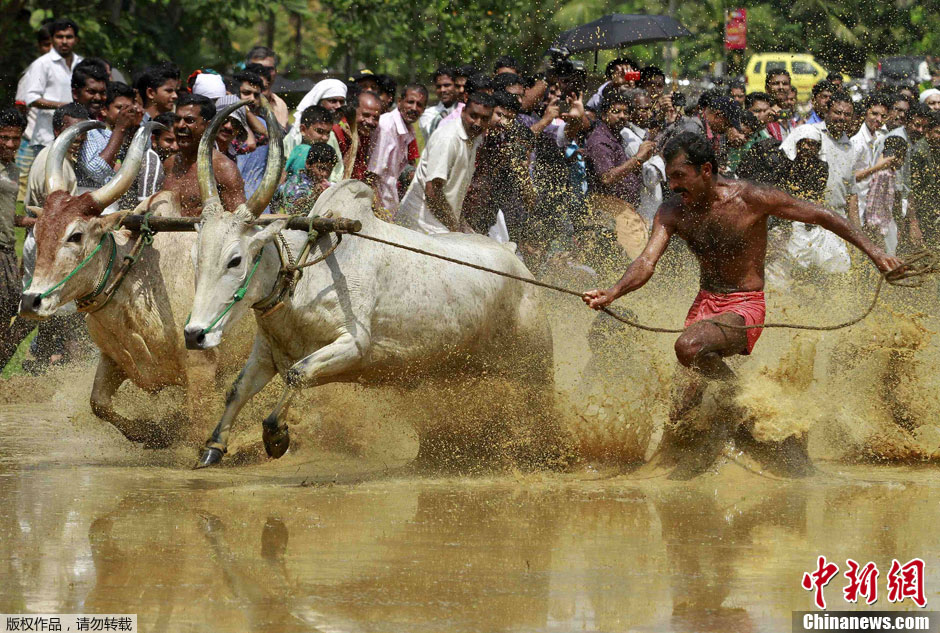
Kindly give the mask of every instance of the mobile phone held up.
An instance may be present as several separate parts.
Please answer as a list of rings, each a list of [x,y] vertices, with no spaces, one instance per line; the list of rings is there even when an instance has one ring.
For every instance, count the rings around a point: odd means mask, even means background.
[[[624,81],[631,81],[635,82],[640,80],[641,76],[640,71],[626,71],[624,74]]]

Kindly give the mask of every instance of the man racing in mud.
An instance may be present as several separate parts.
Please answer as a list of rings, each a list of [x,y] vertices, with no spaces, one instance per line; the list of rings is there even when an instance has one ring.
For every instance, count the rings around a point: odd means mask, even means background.
[[[663,150],[669,187],[676,195],[661,205],[654,219],[650,238],[644,250],[615,285],[606,290],[596,289],[583,293],[583,302],[598,311],[618,298],[641,287],[648,282],[674,233],[685,240],[700,264],[700,291],[693,303],[685,321],[686,328],[674,344],[678,363],[690,370],[684,380],[678,373],[669,417],[672,429],[701,401],[707,379],[723,381],[733,392],[735,374],[722,358],[738,354],[750,354],[763,329],[733,329],[719,325],[746,326],[763,324],[765,315],[764,278],[768,216],[822,226],[862,250],[883,274],[900,266],[901,262],[885,253],[842,217],[819,206],[796,199],[778,190],[718,176],[716,159],[711,142],[694,132],[684,132],[670,140]]]

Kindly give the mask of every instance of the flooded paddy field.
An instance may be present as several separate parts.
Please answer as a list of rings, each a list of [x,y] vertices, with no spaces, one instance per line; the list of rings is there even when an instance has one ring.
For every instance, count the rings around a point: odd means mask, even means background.
[[[91,414],[87,402],[93,365],[69,368],[40,378],[17,377],[4,384],[0,408],[0,611],[7,613],[136,613],[141,631],[326,632],[656,631],[775,632],[790,630],[791,612],[812,609],[812,594],[799,587],[803,573],[815,569],[816,559],[874,561],[882,571],[880,609],[911,609],[884,599],[884,576],[893,561],[926,560],[928,605],[937,600],[938,541],[933,532],[940,519],[940,476],[932,458],[940,445],[933,364],[932,319],[885,309],[851,333],[813,335],[767,331],[753,357],[736,365],[742,376],[741,405],[756,436],[772,439],[808,429],[817,474],[797,481],[780,478],[727,451],[706,474],[690,482],[635,478],[629,473],[650,442],[650,429],[668,396],[672,338],[626,332],[608,333],[626,355],[590,354],[593,313],[555,323],[558,442],[520,460],[513,444],[550,441],[520,430],[525,403],[486,381],[447,394],[399,393],[340,385],[325,387],[291,413],[292,449],[277,462],[262,456],[259,423],[280,389],[274,384],[240,418],[231,450],[221,468],[192,472],[200,435],[162,451],[143,449]],[[120,393],[125,413],[158,417],[174,394],[153,398],[126,387]],[[677,323],[685,304],[653,311],[652,297],[641,295],[631,308],[663,324]],[[811,310],[780,301],[771,310],[793,319],[839,320],[842,310]],[[840,576],[825,590],[833,609],[857,608],[842,601]],[[421,440],[440,443],[430,463],[414,464]],[[476,390],[487,405],[475,409],[468,392]]]

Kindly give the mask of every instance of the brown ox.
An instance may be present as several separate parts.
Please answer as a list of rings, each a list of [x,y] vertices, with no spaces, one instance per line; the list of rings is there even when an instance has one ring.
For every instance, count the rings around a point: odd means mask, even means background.
[[[216,354],[186,351],[182,333],[193,298],[194,280],[191,252],[195,233],[157,233],[151,246],[146,246],[113,293],[103,292],[139,237],[119,227],[123,213],[102,215],[103,210],[127,191],[135,179],[150,140],[152,124],[143,125],[132,142],[121,169],[109,183],[98,190],[73,196],[63,189],[62,168],[66,150],[76,136],[102,124],[87,120],[68,129],[57,138],[47,162],[47,199],[42,209],[32,209],[39,217],[35,225],[37,258],[31,286],[23,293],[19,314],[34,319],[47,318],[72,300],[85,312],[90,336],[101,352],[91,395],[91,409],[99,417],[115,425],[128,439],[162,447],[179,438],[183,420],[201,421],[212,413],[205,400],[216,378],[227,369],[242,365],[250,350],[253,326],[231,339],[232,345]],[[115,411],[112,398],[123,382],[128,379],[150,393],[173,385],[186,388],[187,410],[171,412],[160,425],[151,420],[131,419]],[[166,215],[180,215],[177,194],[164,191],[141,203],[135,211]],[[260,190],[249,204],[271,193]],[[194,435],[201,433],[197,424],[187,426]]]

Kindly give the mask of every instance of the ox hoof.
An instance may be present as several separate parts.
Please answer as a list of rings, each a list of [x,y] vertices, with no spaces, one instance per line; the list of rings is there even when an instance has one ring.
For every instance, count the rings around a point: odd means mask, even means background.
[[[262,436],[266,452],[272,458],[279,458],[287,452],[290,444],[289,432],[286,425],[281,429],[277,429],[269,430],[267,426],[263,426],[263,432]]]
[[[193,469],[199,469],[217,465],[221,462],[223,455],[222,451],[216,448],[205,448],[202,452],[200,457]]]

